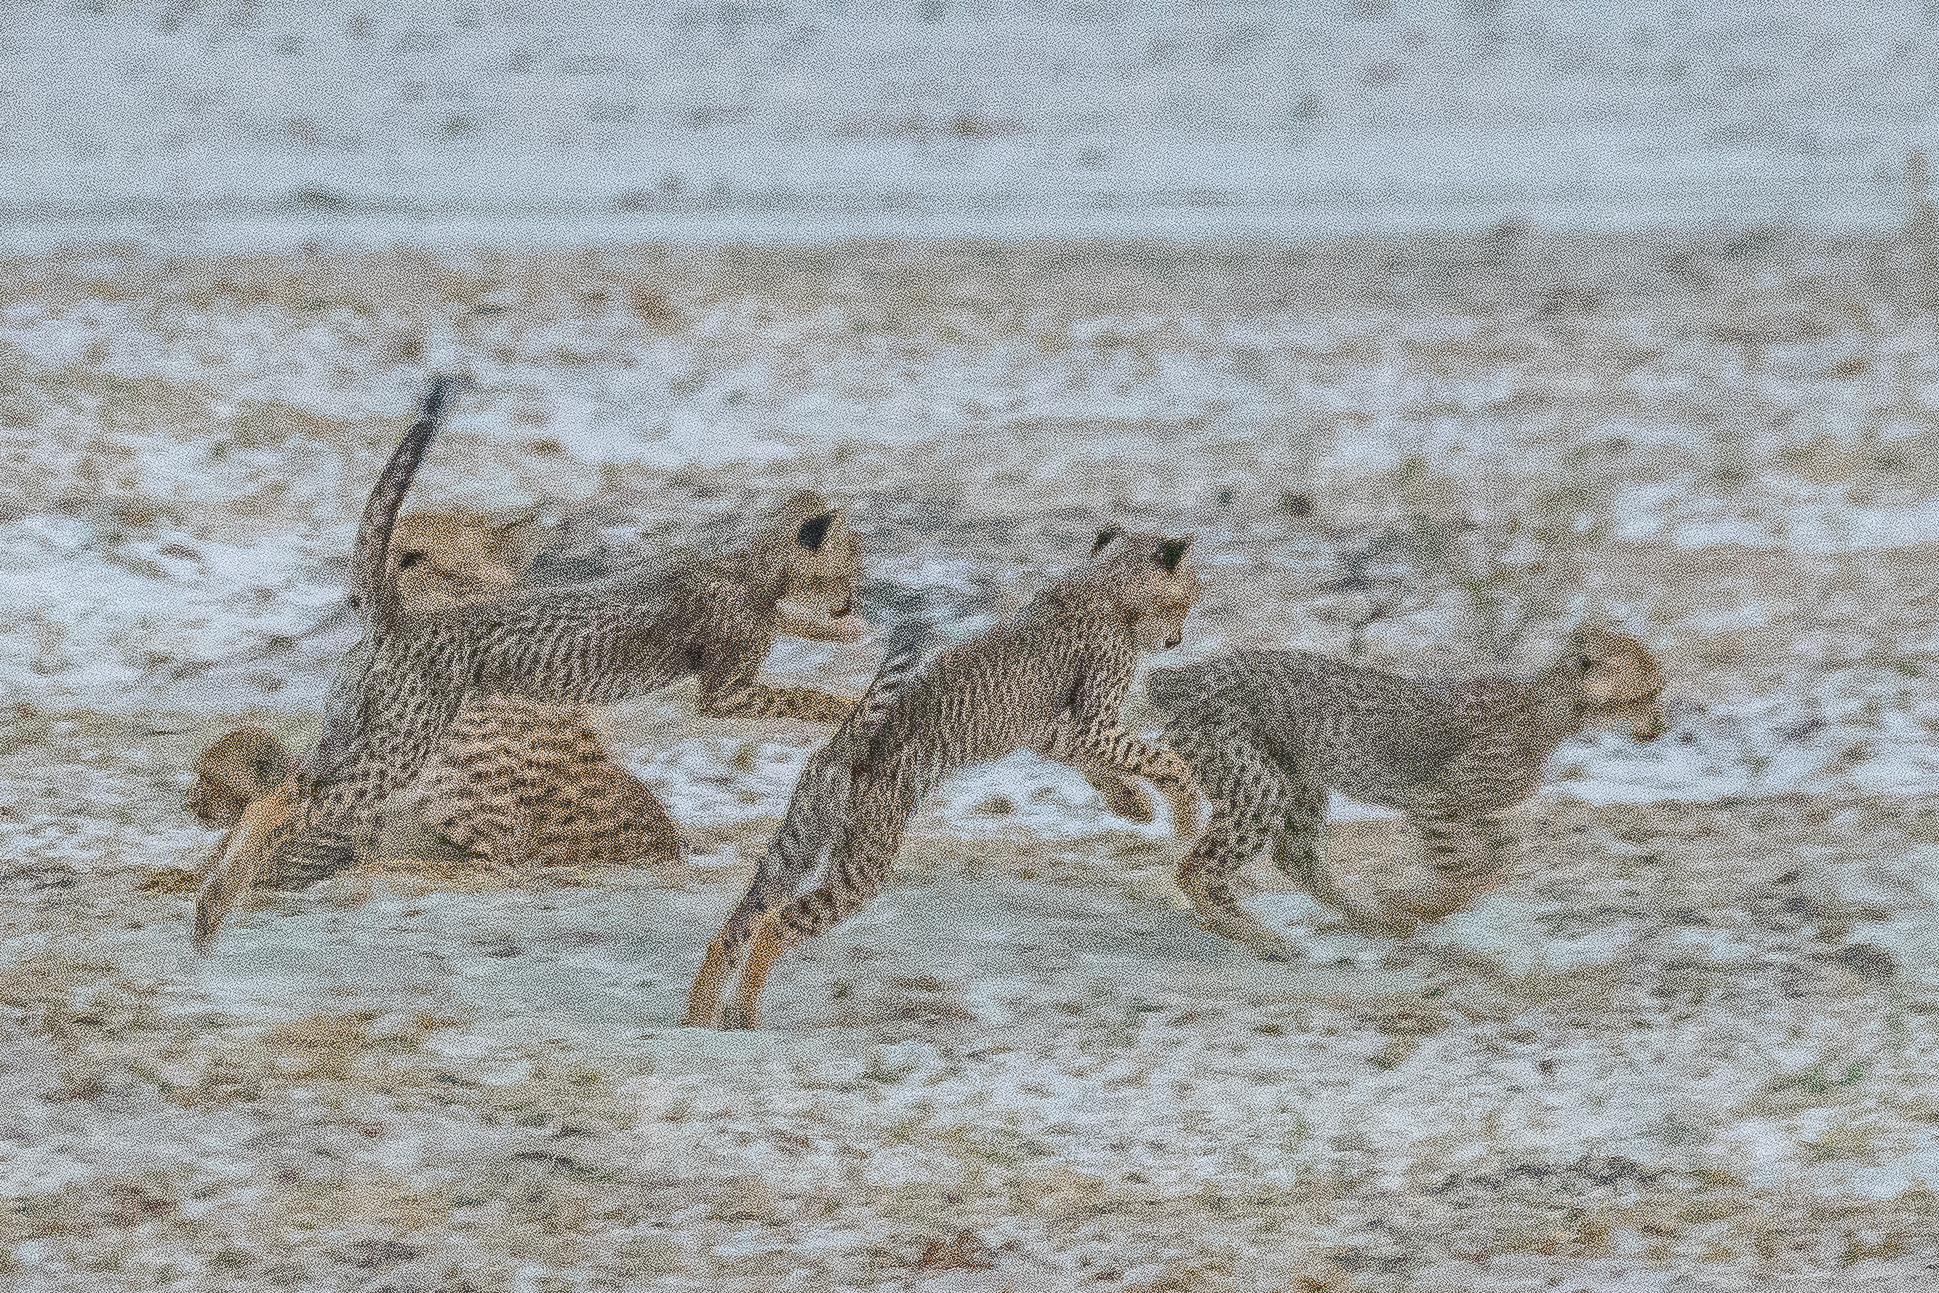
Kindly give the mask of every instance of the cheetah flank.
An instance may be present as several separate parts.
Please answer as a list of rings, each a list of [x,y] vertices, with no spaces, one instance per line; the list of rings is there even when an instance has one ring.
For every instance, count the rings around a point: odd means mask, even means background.
[[[898,851],[905,825],[927,794],[948,772],[1029,748],[1080,768],[1093,778],[1134,776],[1150,780],[1169,801],[1177,834],[1189,839],[1198,824],[1198,787],[1179,757],[1122,729],[1119,709],[1141,651],[1174,647],[1199,589],[1195,571],[1182,561],[1191,540],[1108,530],[1102,534],[1085,569],[1041,591],[1018,619],[940,653],[914,677],[885,673],[871,729],[850,731],[797,787],[797,801],[747,894],[713,942],[693,986],[686,1021],[699,1027],[723,1023],[719,998],[750,936],[754,945],[740,974],[734,1009],[725,1022],[756,1027],[760,995],[771,966],[789,946],[820,933],[859,908],[877,892]]]

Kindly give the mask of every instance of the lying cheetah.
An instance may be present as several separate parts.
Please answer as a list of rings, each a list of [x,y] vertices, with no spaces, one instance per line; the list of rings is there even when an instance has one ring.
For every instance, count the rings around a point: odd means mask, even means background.
[[[326,697],[323,733],[298,765],[294,796],[302,811],[271,821],[267,805],[244,849],[225,849],[225,864],[267,886],[299,887],[352,864],[370,847],[386,798],[414,781],[445,741],[468,698],[501,695],[558,707],[642,696],[691,674],[700,678],[702,713],[839,721],[852,702],[816,688],[766,686],[755,675],[779,632],[836,641],[854,641],[865,628],[853,615],[852,594],[859,575],[859,543],[839,514],[810,492],[792,497],[741,545],[576,584],[515,589],[499,596],[413,614],[402,603],[387,554],[399,503],[439,424],[451,383],[439,378],[384,470],[363,514],[352,562],[352,604],[365,622],[364,637],[342,663]],[[241,890],[217,874],[206,886],[209,929],[221,920],[220,893]]]
[[[198,759],[195,778],[186,798],[185,807],[201,824],[223,830],[235,829],[248,805],[289,777],[295,765],[288,751],[274,734],[258,727],[246,726],[230,732],[209,746]]]
[[[387,555],[388,577],[396,588],[401,611],[412,615],[463,602],[483,600],[513,590],[532,554],[531,532],[536,518],[528,515],[501,524],[470,509],[409,513],[397,518]]]
[[[1284,939],[1239,907],[1230,884],[1235,873],[1270,845],[1276,865],[1317,899],[1346,913],[1363,931],[1405,934],[1419,921],[1441,919],[1485,891],[1505,870],[1509,833],[1496,814],[1534,794],[1551,751],[1589,722],[1627,727],[1638,740],[1654,740],[1665,728],[1658,700],[1664,682],[1655,659],[1632,637],[1587,625],[1576,628],[1560,658],[1530,682],[1493,678],[1453,683],[1417,680],[1300,651],[1240,650],[1185,667],[1151,670],[1146,683],[1154,704],[1167,715],[1164,738],[1191,767],[1214,806],[1206,830],[1179,868],[1179,882],[1208,926],[1273,960],[1295,955]],[[1405,812],[1419,830],[1433,875],[1428,891],[1402,898],[1393,911],[1365,911],[1341,894],[1323,862],[1319,846],[1328,790]],[[1114,786],[1114,799],[1143,798],[1135,785]]]
[[[612,760],[581,711],[502,696],[474,696],[460,708],[446,739],[412,784],[390,798],[376,855],[384,860],[432,860],[454,848],[467,863],[506,875],[552,867],[649,864],[675,861],[685,850],[677,828],[651,790]],[[204,950],[226,913],[255,880],[265,851],[237,846],[296,829],[303,804],[297,778],[258,776],[248,784],[248,799],[228,812],[232,799],[204,789],[190,804],[204,824],[233,828],[213,852],[209,878],[198,895],[194,942]],[[246,727],[219,740],[203,756],[198,783],[233,785],[232,768],[291,767],[288,753],[271,733]]]
[[[667,860],[685,848],[670,818],[648,788],[610,760],[581,710],[501,697],[482,697],[460,710],[450,738],[385,818],[380,857],[421,861],[449,858],[454,851],[476,865],[505,872],[516,858],[536,867]],[[535,552],[529,515],[503,524],[467,509],[402,515],[394,528],[388,569],[405,614],[491,597],[520,581]],[[203,824],[232,833],[250,805],[276,788],[296,769],[293,758],[274,733],[243,726],[212,744],[201,756],[186,807]],[[225,834],[205,868],[225,876],[200,907],[205,939],[251,879],[243,854],[222,865],[233,838]],[[262,806],[252,821],[257,832],[284,827],[297,802],[287,793]]]
[[[718,1000],[751,935],[754,945],[740,976],[731,1022],[756,1027],[760,994],[774,961],[792,944],[818,934],[856,910],[876,893],[899,848],[904,827],[931,788],[951,771],[1029,748],[1081,768],[1093,778],[1133,776],[1149,779],[1168,800],[1178,836],[1191,838],[1199,820],[1197,783],[1179,757],[1122,729],[1118,712],[1140,653],[1178,645],[1185,617],[1199,594],[1196,573],[1182,561],[1191,540],[1109,530],[1100,535],[1087,568],[1042,590],[1018,619],[942,652],[914,678],[890,671],[878,685],[879,716],[855,725],[810,762],[785,822],[745,897],[712,943],[691,992],[686,1022],[700,1027],[722,1023]]]

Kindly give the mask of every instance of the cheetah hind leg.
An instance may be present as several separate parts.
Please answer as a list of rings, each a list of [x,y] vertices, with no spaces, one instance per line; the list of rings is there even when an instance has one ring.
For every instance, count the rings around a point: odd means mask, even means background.
[[[723,1011],[721,999],[727,985],[734,981],[750,941],[757,943],[756,952],[762,959],[756,980],[763,980],[780,952],[768,949],[766,937],[775,920],[775,909],[786,894],[777,893],[769,878],[757,872],[748,889],[713,939],[709,941],[701,964],[691,986],[683,1024],[688,1027],[717,1028],[754,1025],[742,1021],[748,1016],[737,1001]],[[758,981],[753,988],[756,1006],[761,986]]]
[[[206,954],[219,927],[236,902],[255,882],[270,857],[281,851],[300,823],[305,807],[299,783],[293,776],[249,804],[235,827],[225,836],[204,869],[205,879],[197,895],[192,938],[196,951]]]
[[[759,1027],[759,1002],[769,974],[775,964],[791,945],[777,912],[769,911],[758,923],[745,963],[740,972],[734,999],[721,1013],[721,1027],[729,1029],[754,1029]]]
[[[1230,883],[1241,867],[1263,849],[1266,832],[1258,821],[1243,824],[1230,810],[1220,807],[1178,869],[1178,882],[1206,928],[1252,950],[1261,960],[1290,961],[1304,958],[1299,949],[1240,905]]]
[[[776,962],[792,947],[819,935],[866,904],[879,891],[880,877],[901,838],[899,827],[873,839],[874,849],[864,848],[864,863],[851,856],[817,887],[763,913],[754,927],[752,945],[739,975],[734,1001],[722,1013],[722,1028],[755,1028],[759,1026],[759,1003],[769,974]]]
[[[1383,911],[1355,900],[1341,890],[1322,850],[1326,791],[1319,787],[1304,786],[1286,795],[1280,827],[1274,840],[1272,856],[1276,866],[1317,901],[1343,915],[1349,927],[1362,934],[1377,937],[1404,938],[1412,935],[1419,923],[1412,915]]]
[[[1107,808],[1112,814],[1139,823],[1149,823],[1155,819],[1155,810],[1149,796],[1140,785],[1108,769],[1084,769],[1085,780],[1103,796]]]

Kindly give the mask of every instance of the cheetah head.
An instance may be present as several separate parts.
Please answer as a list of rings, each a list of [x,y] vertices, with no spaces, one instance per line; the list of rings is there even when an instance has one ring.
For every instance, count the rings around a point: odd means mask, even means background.
[[[400,604],[407,614],[418,614],[445,606],[489,598],[514,586],[529,555],[526,532],[530,526],[530,517],[499,525],[475,510],[412,513],[399,518],[388,546],[387,561]]]
[[[1563,667],[1577,674],[1588,721],[1602,726],[1628,730],[1638,740],[1651,741],[1662,735],[1668,725],[1659,703],[1664,682],[1660,667],[1649,651],[1634,638],[1601,626],[1584,624],[1572,632]]]
[[[1142,533],[1129,533],[1114,527],[1099,532],[1090,557],[1099,578],[1130,624],[1135,626],[1140,651],[1154,652],[1174,648],[1182,642],[1185,621],[1201,592],[1196,568],[1185,558],[1193,537],[1173,537]]]
[[[812,614],[836,622],[849,621],[854,614],[854,594],[861,575],[861,547],[859,537],[848,528],[843,511],[830,507],[820,496],[803,490],[782,506],[756,545],[780,566],[782,597]],[[856,621],[856,637],[862,628]]]
[[[293,767],[289,753],[275,735],[258,727],[243,727],[229,733],[205,749],[196,766],[196,779],[187,796],[185,807],[202,824],[219,829],[234,829],[249,804],[285,780]]]

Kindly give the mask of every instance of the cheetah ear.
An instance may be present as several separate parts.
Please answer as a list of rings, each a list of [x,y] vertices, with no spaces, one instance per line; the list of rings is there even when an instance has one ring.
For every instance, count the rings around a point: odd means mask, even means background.
[[[1121,528],[1113,526],[1099,530],[1091,550],[1091,555],[1095,556],[1114,540],[1123,536],[1124,532]]]
[[[1193,535],[1181,538],[1167,539],[1159,544],[1153,558],[1154,564],[1168,572],[1175,572],[1187,549],[1193,540]]]
[[[803,522],[798,531],[797,540],[800,546],[809,551],[819,551],[823,544],[836,517],[835,511],[828,511],[814,516]]]

